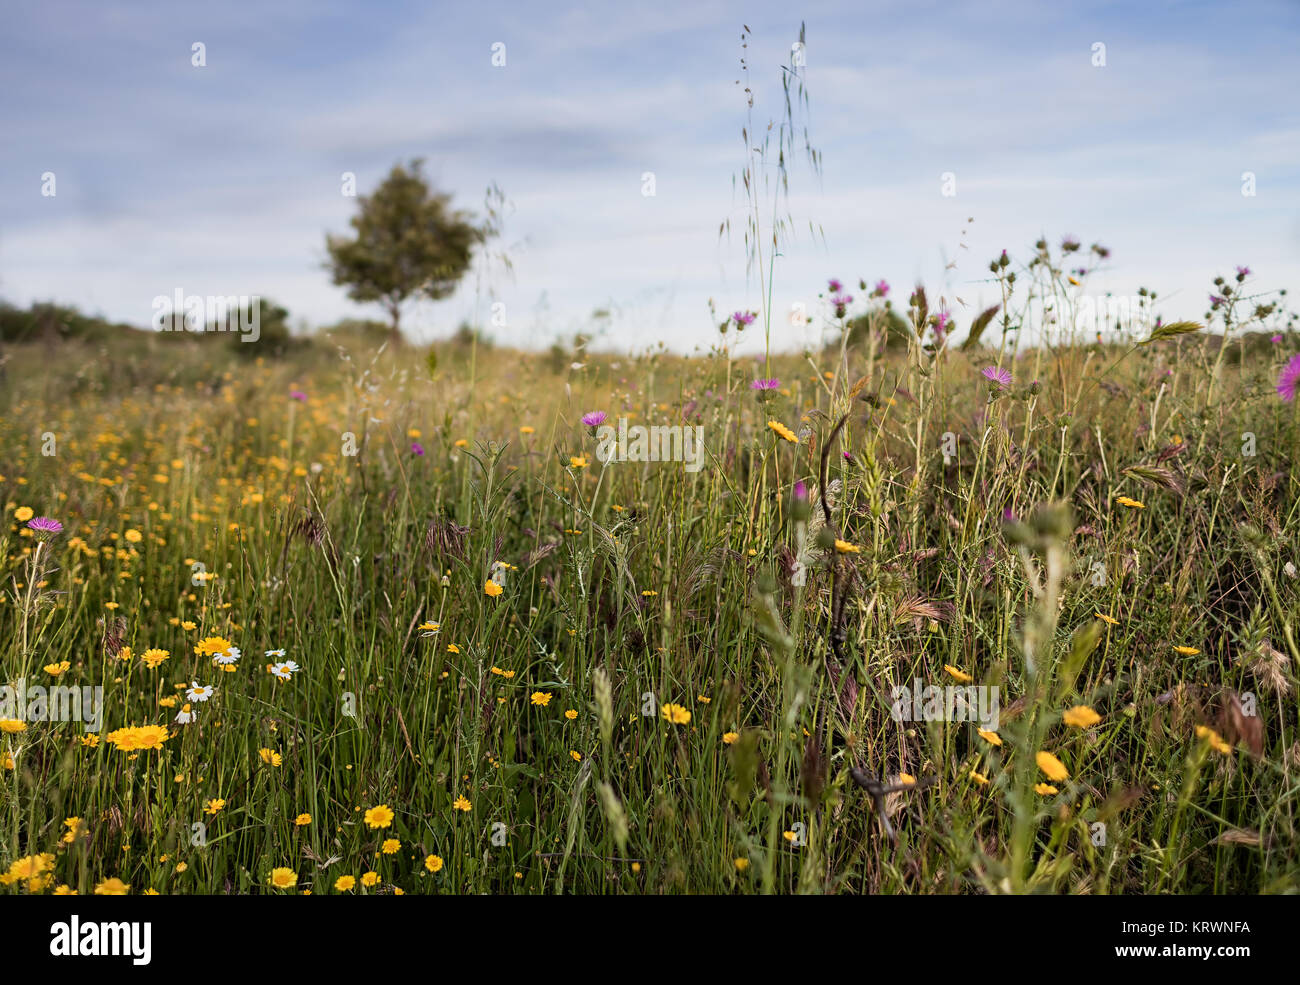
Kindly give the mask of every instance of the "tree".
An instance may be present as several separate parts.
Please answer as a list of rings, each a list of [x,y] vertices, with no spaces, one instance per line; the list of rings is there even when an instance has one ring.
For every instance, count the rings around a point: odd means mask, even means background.
[[[389,316],[390,340],[396,345],[401,344],[400,323],[402,306],[411,296],[437,300],[449,295],[469,268],[474,247],[483,240],[483,231],[474,225],[471,214],[451,208],[450,196],[431,189],[422,172],[422,160],[415,158],[407,169],[398,163],[373,194],[358,198],[358,212],[350,221],[356,238],[327,235],[328,264],[334,284],[348,287],[348,296],[357,301],[381,303]]]

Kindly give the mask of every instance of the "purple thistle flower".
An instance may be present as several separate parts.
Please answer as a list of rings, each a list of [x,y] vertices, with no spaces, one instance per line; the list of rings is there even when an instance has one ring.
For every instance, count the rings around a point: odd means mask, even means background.
[[[853,299],[852,295],[837,293],[831,298],[831,302],[837,309],[841,309],[852,303]]]
[[[1271,342],[1275,344],[1283,342],[1283,336],[1279,334],[1276,334],[1271,337]]]
[[[886,280],[882,279],[876,283],[873,293],[877,296],[882,298],[887,297],[890,289],[890,286]]]
[[[1210,293],[1209,299],[1213,307],[1217,307],[1225,303],[1224,298]]]
[[[39,534],[45,534],[52,535],[60,533],[63,529],[63,525],[58,521],[48,517],[42,516],[38,516],[33,518],[27,522],[26,526]]]
[[[297,390],[292,390],[289,395],[291,399],[297,400],[304,403],[307,399],[307,395],[303,391]]]
[[[1300,354],[1296,354],[1288,362],[1279,376],[1276,388],[1278,394],[1285,402],[1294,402],[1297,388],[1300,383]]]
[[[411,442],[411,452],[418,456],[422,456],[426,453],[424,447],[418,442]]]
[[[757,391],[770,391],[775,390],[779,387],[780,383],[779,379],[775,378],[768,379],[755,379],[751,384],[750,389]]]
[[[794,500],[806,500],[808,495],[805,483],[801,480],[796,482],[793,491]]]
[[[755,319],[756,313],[749,311],[735,311],[732,316],[737,325],[742,329],[750,325]]]
[[[992,366],[982,369],[982,374],[986,379],[1000,387],[1009,387],[1012,383],[1012,375],[1009,370]]]
[[[842,291],[843,287],[842,283],[837,279],[833,278],[828,281],[828,289],[833,295],[838,294]]]
[[[590,428],[596,428],[605,422],[607,418],[607,414],[603,411],[593,411],[583,415],[581,420],[584,425]]]
[[[1251,269],[1247,266],[1237,266],[1236,270],[1239,280],[1243,279],[1251,274]]]

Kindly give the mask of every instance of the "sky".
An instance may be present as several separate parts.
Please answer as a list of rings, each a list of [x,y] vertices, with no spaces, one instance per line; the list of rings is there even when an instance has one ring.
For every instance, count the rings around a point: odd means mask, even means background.
[[[509,255],[510,268],[486,256],[450,299],[410,304],[402,325],[417,342],[448,336],[462,320],[477,320],[498,343],[543,348],[577,331],[598,332],[600,347],[635,352],[660,344],[688,353],[718,340],[709,300],[720,314],[760,307],[763,292],[742,240],[748,200],[736,179],[746,163],[746,112],[758,133],[784,115],[781,79],[803,22],[808,138],[822,155],[818,174],[797,154],[788,162],[791,233],[771,269],[774,347],[794,350],[821,340],[821,325],[793,326],[785,315],[797,304],[814,311],[831,276],[852,285],[886,279],[902,302],[914,283],[949,301],[961,326],[996,295],[986,267],[1003,250],[1024,261],[1038,237],[1103,243],[1112,253],[1087,290],[1132,296],[1140,285],[1158,290],[1165,319],[1202,316],[1213,278],[1248,264],[1260,289],[1300,286],[1300,0],[1085,2],[1081,0],[685,2],[643,4],[524,2],[89,2],[0,0],[0,298],[19,305],[50,299],[145,327],[157,295],[263,295],[289,308],[293,322],[315,327],[349,317],[384,318],[380,307],[351,301],[324,269],[326,233],[345,233],[358,201],[341,193],[347,171],[364,195],[397,163],[423,157],[427,176],[459,206],[481,214],[489,184],[502,188],[509,204],[495,252]],[[769,193],[760,213],[766,236],[773,209]],[[755,103],[747,112],[741,54]],[[1243,173],[1254,174],[1255,195],[1243,195]],[[741,346],[763,347],[759,329]]]

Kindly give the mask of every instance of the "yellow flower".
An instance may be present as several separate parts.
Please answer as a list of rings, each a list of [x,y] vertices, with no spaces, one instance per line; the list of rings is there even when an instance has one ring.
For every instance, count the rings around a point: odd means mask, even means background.
[[[988,731],[981,729],[977,729],[977,734],[983,739],[991,745],[1000,747],[1003,743],[1000,737],[996,731]]]
[[[124,535],[125,539],[130,543],[139,543],[143,538],[143,536],[139,530],[133,528],[127,530]]]
[[[364,820],[371,829],[386,828],[390,826],[395,815],[393,811],[384,803],[365,810]]]
[[[578,712],[574,709],[567,709],[564,714],[566,719],[571,720],[575,720],[578,716]]]
[[[548,692],[536,691],[531,694],[530,699],[531,703],[535,706],[539,706],[543,707],[548,705],[552,697],[552,693]]]
[[[1176,652],[1182,655],[1190,656],[1197,655],[1202,651],[1196,648],[1177,645],[1173,647]]]
[[[124,884],[118,877],[114,877],[96,884],[94,891],[94,895],[126,895],[130,887],[129,884]]]
[[[267,748],[260,748],[259,755],[263,762],[277,768],[282,765],[282,757],[280,753]]]
[[[19,733],[27,729],[27,724],[23,721],[12,719],[0,719],[0,732],[12,734]]]
[[[71,665],[69,661],[64,660],[60,662],[50,664],[43,667],[44,671],[54,677],[58,677],[69,669]]]
[[[579,469],[587,467],[588,461],[585,456],[571,456],[569,460],[570,468]]]
[[[226,803],[225,799],[221,798],[215,798],[207,801],[205,808],[205,813],[215,816],[218,813],[225,807]]]
[[[834,543],[835,549],[840,553],[860,553],[861,548],[846,541],[836,539]]]
[[[374,886],[380,881],[380,877],[378,873],[374,871],[368,871],[362,875],[361,880],[362,884],[368,887]]]
[[[730,745],[735,743],[739,738],[739,733],[730,731],[723,734],[722,740],[725,745]]]
[[[663,705],[661,709],[661,715],[668,721],[673,724],[682,725],[688,724],[691,720],[691,712],[682,705],[671,703]]]
[[[1081,728],[1089,728],[1101,721],[1101,716],[1088,706],[1079,705],[1071,708],[1064,713],[1063,721],[1066,725]]]
[[[141,659],[149,669],[156,669],[161,663],[169,658],[169,651],[156,648],[152,648],[147,650],[141,655]]]
[[[768,427],[779,436],[792,443],[799,443],[796,435],[787,427],[779,421],[771,420],[768,423]]]
[[[1050,780],[1058,782],[1068,779],[1070,774],[1061,761],[1048,751],[1039,751],[1036,755],[1036,762],[1039,768]]]
[[[485,582],[484,589],[485,594],[491,597],[496,597],[502,594],[502,587],[490,579]]]
[[[1094,612],[1095,618],[1099,619],[1108,624],[1113,626],[1115,625],[1119,625],[1119,621],[1109,616],[1098,612]]]
[[[1145,508],[1143,503],[1139,501],[1126,496],[1120,496],[1116,498],[1116,502],[1126,507],[1132,508],[1143,509]]]
[[[430,854],[425,858],[424,863],[426,869],[431,873],[436,873],[442,870],[445,861],[439,856],[435,854]]]
[[[401,844],[399,839],[391,838],[384,841],[381,846],[382,852],[387,855],[391,855],[400,850]]]
[[[199,641],[196,647],[195,652],[200,656],[214,656],[227,651],[234,645],[231,641],[221,637],[207,637]]]
[[[950,665],[944,665],[943,669],[950,676],[962,683],[969,683],[973,681],[973,676],[957,668]]]
[[[459,654],[460,651],[457,645],[453,644],[448,644],[447,648],[447,652],[454,654]]]
[[[1039,782],[1034,788],[1036,793],[1044,796],[1059,794],[1058,788],[1049,784]]]
[[[990,782],[986,776],[975,771],[971,771],[969,775],[971,779],[972,779],[982,786],[987,786]]]
[[[734,859],[734,865],[737,870],[741,872],[746,871],[750,864],[747,858],[738,857]]]
[[[278,867],[273,869],[270,875],[269,881],[273,887],[280,889],[288,889],[296,886],[298,876],[294,869],[286,867]]]
[[[15,520],[21,523],[25,523],[34,516],[34,512],[32,508],[24,506],[16,509],[14,513]]]
[[[576,761],[581,761],[582,757],[582,754],[572,749],[569,754],[572,759]]]
[[[472,805],[470,801],[462,795],[459,795],[452,804],[453,809],[465,812],[471,811]]]
[[[339,877],[334,884],[335,891],[346,892],[352,890],[356,884],[356,878],[351,875],[345,875]]]
[[[520,427],[519,432],[524,435],[530,435],[535,433],[535,428],[525,425]]]
[[[915,777],[913,775],[905,773],[900,773],[898,779],[899,782],[908,786],[915,785],[916,781]]]
[[[1214,730],[1204,725],[1197,725],[1195,731],[1198,737],[1206,739],[1212,748],[1224,755],[1230,755],[1233,751],[1231,746]]]
[[[309,826],[312,822],[312,816],[308,813],[300,813],[295,819],[295,825],[300,827]]]

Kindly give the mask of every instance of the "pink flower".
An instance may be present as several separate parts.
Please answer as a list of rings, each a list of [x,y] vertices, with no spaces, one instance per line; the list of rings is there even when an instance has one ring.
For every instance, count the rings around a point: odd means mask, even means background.
[[[603,411],[593,411],[583,415],[581,420],[584,425],[590,428],[596,428],[605,422],[607,418],[607,414]]]
[[[425,454],[425,450],[419,442],[411,442],[411,452],[418,456],[422,456]]]
[[[882,298],[887,297],[890,289],[890,286],[886,280],[882,279],[876,283],[873,293],[874,295]]]
[[[756,379],[751,384],[751,390],[760,391],[768,391],[775,390],[779,387],[780,383],[779,379],[773,378],[769,379]]]
[[[1012,375],[1009,370],[992,366],[982,369],[982,376],[999,387],[1009,387],[1012,383]]]
[[[1300,354],[1296,354],[1288,362],[1279,376],[1276,388],[1278,394],[1285,402],[1293,402],[1295,398],[1297,387],[1300,383]]]
[[[732,317],[740,329],[745,328],[755,320],[756,313],[751,311],[735,311]]]
[[[828,289],[833,294],[838,294],[842,291],[843,287],[842,283],[837,279],[833,278],[828,281]]]
[[[307,395],[303,392],[299,390],[293,390],[289,393],[290,398],[304,403],[307,399]]]
[[[33,518],[26,523],[27,527],[35,532],[39,535],[45,535],[52,536],[59,533],[63,530],[62,524],[58,521],[48,517],[42,516],[38,516]]]

